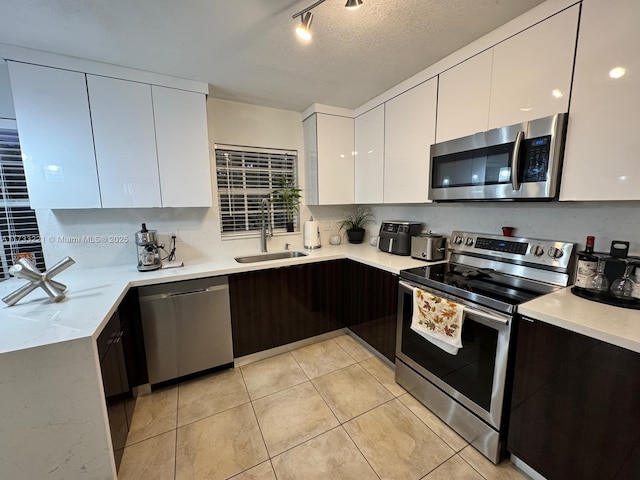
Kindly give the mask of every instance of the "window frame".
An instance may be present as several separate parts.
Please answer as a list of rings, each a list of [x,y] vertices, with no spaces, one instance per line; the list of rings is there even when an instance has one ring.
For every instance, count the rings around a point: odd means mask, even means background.
[[[19,134],[16,122],[0,118],[0,281],[10,278],[9,269],[15,262],[17,255],[31,253],[35,261],[35,266],[44,271],[45,265],[42,244],[36,213],[31,207],[28,191]]]
[[[283,176],[298,186],[298,151],[291,149],[280,149],[216,143],[214,147],[218,209],[220,221],[220,233],[223,240],[258,237],[260,233],[259,223],[261,198],[270,198],[269,219],[273,235],[286,234],[286,212],[283,206],[273,202],[272,191],[277,187],[275,182]],[[299,211],[294,216],[294,231],[299,231]]]

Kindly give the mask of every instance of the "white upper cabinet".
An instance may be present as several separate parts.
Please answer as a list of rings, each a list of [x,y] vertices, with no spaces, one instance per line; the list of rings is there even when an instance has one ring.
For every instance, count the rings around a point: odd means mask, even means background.
[[[15,62],[8,62],[15,109],[30,199],[32,208],[50,209],[63,208],[99,208],[101,204],[85,76],[81,73]]]
[[[384,178],[384,203],[428,203],[428,191],[430,172],[430,146],[435,140],[437,78],[433,78],[392,99],[385,103],[385,155]]]
[[[355,203],[383,203],[384,155],[384,130],[385,118],[384,105],[380,105],[361,115],[355,119]]]
[[[489,129],[500,127],[568,111],[579,13],[579,5],[575,5],[494,46],[490,109],[489,113]]]
[[[102,201],[102,206],[106,208],[147,207],[160,207],[161,203],[151,89],[150,85],[129,81],[91,75],[87,75],[87,80]]]
[[[204,94],[104,76],[9,61],[9,70],[29,192],[32,207],[50,209],[154,207],[208,207],[212,204],[206,109],[206,98]]]
[[[317,140],[317,114],[313,114],[303,121],[303,134],[304,140],[305,162],[306,188],[304,194],[304,200],[307,205],[319,205],[318,192],[319,188],[318,183],[318,163]]]
[[[560,200],[640,200],[640,136],[638,132],[638,117],[640,110],[640,56],[637,49],[640,44],[640,2],[636,0],[613,0],[606,2],[599,0],[584,0],[579,35],[569,122],[560,196]]]
[[[207,124],[206,99],[204,94],[191,92],[164,87],[152,86],[152,91],[161,193],[163,207],[210,207],[212,203],[211,179]]]
[[[305,148],[307,183],[307,190],[304,194],[309,205],[354,204],[354,161],[353,157],[354,141],[354,119],[345,117],[320,113],[315,113],[304,121]]]
[[[8,68],[6,62],[0,58],[0,119],[15,119],[15,111],[13,103]]]
[[[469,135],[487,130],[491,89],[492,66],[493,60],[493,49],[489,49],[440,74],[438,88],[438,106],[436,142],[440,142]]]

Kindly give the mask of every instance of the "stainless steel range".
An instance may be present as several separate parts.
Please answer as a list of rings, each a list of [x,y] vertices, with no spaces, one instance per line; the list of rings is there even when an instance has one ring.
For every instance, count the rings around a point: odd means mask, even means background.
[[[446,263],[403,270],[400,274],[396,363],[396,381],[406,389],[494,463],[498,463],[505,453],[511,367],[514,350],[514,341],[519,319],[517,312],[519,304],[569,285],[573,268],[575,244],[566,242],[498,236],[456,231],[451,236],[448,245],[450,260]],[[413,296],[416,288],[463,305],[465,314],[461,337],[463,345],[455,355],[445,352],[412,330]]]

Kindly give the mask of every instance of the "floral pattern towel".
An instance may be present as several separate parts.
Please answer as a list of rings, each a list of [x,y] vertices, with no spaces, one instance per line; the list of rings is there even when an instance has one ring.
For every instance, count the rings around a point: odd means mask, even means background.
[[[464,307],[456,303],[431,294],[418,288],[414,288],[413,297],[413,313],[411,329],[432,343],[448,353],[455,355],[462,346],[461,334],[464,318]]]

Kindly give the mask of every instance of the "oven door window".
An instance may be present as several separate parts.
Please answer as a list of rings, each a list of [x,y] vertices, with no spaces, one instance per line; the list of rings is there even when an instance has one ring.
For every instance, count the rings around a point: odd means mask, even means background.
[[[464,321],[462,333],[462,342],[463,346],[456,355],[452,355],[435,346],[410,329],[412,314],[412,302],[411,295],[405,293],[401,348],[402,352],[425,369],[487,411],[490,411],[499,331],[474,321],[472,317],[467,316]]]
[[[433,157],[432,162],[432,188],[468,187],[473,186],[511,184],[513,153],[513,142],[499,145],[476,149],[463,152]]]

